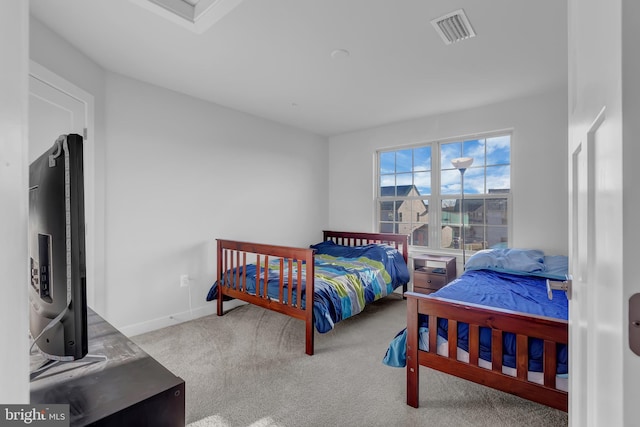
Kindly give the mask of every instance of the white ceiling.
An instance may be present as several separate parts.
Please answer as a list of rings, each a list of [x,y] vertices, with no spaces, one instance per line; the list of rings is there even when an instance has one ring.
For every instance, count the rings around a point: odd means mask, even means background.
[[[238,110],[328,136],[414,118],[492,103],[545,91],[565,88],[567,76],[567,4],[564,0],[244,0],[200,35],[139,5],[141,0],[30,0],[31,14],[106,69]],[[460,8],[464,10],[478,36],[447,46],[433,28],[431,20]],[[350,56],[331,58],[335,49],[349,50]]]

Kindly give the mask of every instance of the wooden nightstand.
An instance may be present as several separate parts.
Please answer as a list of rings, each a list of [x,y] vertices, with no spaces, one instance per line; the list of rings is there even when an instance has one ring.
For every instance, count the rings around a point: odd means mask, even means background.
[[[457,277],[456,268],[456,258],[453,256],[446,256],[428,255],[417,255],[413,257],[413,291],[426,294],[429,294],[436,291]]]

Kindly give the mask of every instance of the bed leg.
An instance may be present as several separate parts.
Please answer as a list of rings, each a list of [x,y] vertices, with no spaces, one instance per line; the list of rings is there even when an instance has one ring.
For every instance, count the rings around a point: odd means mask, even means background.
[[[220,288],[218,288],[217,308],[217,314],[218,316],[222,316],[224,314],[223,311],[223,296],[220,291]]]
[[[408,298],[407,303],[407,347],[406,351],[407,359],[406,371],[407,377],[407,404],[415,408],[419,407],[419,384],[418,341],[419,328],[418,323],[418,301],[414,298]]]
[[[306,323],[306,338],[305,342],[306,352],[307,355],[312,356],[314,353],[314,324],[313,320],[309,321],[308,319],[305,323]]]

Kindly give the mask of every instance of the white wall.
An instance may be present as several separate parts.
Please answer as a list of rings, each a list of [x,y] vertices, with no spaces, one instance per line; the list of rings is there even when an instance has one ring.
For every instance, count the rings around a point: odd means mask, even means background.
[[[321,240],[320,232],[327,223],[327,141],[323,138],[108,72],[106,88],[106,166],[106,207],[107,317],[114,325],[131,334],[166,325],[170,315],[182,320],[189,317],[189,289],[179,287],[180,276],[187,273],[191,280],[191,305],[197,314],[215,313],[214,303],[205,303],[205,296],[215,277],[215,238],[223,238],[289,245],[306,245]]]
[[[144,332],[198,315],[215,313],[215,303],[203,300],[214,277],[215,259],[215,238],[241,239],[288,245],[307,245],[320,239],[328,220],[327,142],[324,138],[114,74],[102,68],[32,17],[30,24],[30,58],[94,96],[95,100],[95,172],[97,283],[96,296],[100,314],[128,335]],[[186,272],[191,278],[190,288],[179,288],[179,277]]]
[[[0,263],[2,296],[0,300],[0,332],[3,342],[0,352],[0,404],[25,404],[29,402],[29,361],[27,357],[29,344],[28,335],[28,308],[27,287],[28,279],[27,222],[27,198],[28,176],[27,146],[28,58],[27,52],[28,40],[28,3],[21,0],[0,1],[0,50],[3,60],[0,75],[0,159],[0,234],[3,238],[0,247]]]
[[[380,148],[395,147],[453,137],[505,129],[513,129],[512,148],[513,233],[511,243],[513,247],[539,248],[550,254],[567,254],[567,176],[566,172],[567,116],[566,87],[562,87],[553,92],[488,106],[418,119],[342,135],[330,138],[329,173],[329,185],[330,201],[329,222],[331,228],[370,231],[375,230],[374,203],[375,151]]]

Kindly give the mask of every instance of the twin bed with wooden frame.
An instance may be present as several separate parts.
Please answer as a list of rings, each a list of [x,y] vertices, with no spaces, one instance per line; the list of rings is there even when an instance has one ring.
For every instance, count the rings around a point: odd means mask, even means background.
[[[308,248],[290,247],[217,239],[217,247],[217,295],[211,295],[208,300],[217,298],[217,314],[223,316],[223,301],[226,297],[240,300],[305,321],[306,330],[305,347],[306,354],[314,355],[314,312],[315,272],[314,249]],[[332,242],[340,246],[359,247],[374,244],[378,244],[393,248],[401,254],[405,267],[408,257],[408,236],[392,234],[351,232],[323,231],[323,242]],[[275,259],[275,267],[259,269],[255,279],[248,278],[247,271],[251,271],[251,265],[272,265]],[[406,282],[402,287],[406,292]],[[273,283],[275,276],[277,284]],[[294,287],[286,285],[293,283]],[[295,285],[302,283],[303,287]]]
[[[568,273],[568,257],[560,255],[546,256],[541,250],[501,248],[476,252],[467,262],[463,274],[434,293],[427,295],[410,292],[404,294],[407,300],[407,327],[392,340],[383,361],[389,366],[406,367],[407,404],[414,407],[419,406],[419,366],[424,366],[531,400],[564,411],[568,411],[568,302],[566,294],[560,289],[554,290],[551,281],[565,281]]]
[[[407,340],[406,349],[407,404],[417,408],[419,404],[419,367],[423,366],[443,372],[561,410],[568,411],[568,393],[557,388],[556,379],[557,344],[568,344],[568,321],[521,313],[408,292],[405,295],[407,299]],[[419,348],[419,314],[429,315],[429,325],[437,324],[439,318],[448,320],[447,354],[442,355],[437,352],[437,328],[429,328],[428,335],[429,347],[428,351]],[[531,381],[528,378],[528,348],[530,336],[544,340],[542,385]],[[513,376],[503,373],[503,337],[504,333],[513,333],[516,337],[516,369],[517,375]],[[479,331],[481,327],[491,328],[491,370],[479,366]],[[457,325],[461,322],[467,323],[469,327],[468,331],[469,353],[468,362],[458,360],[457,338]]]

